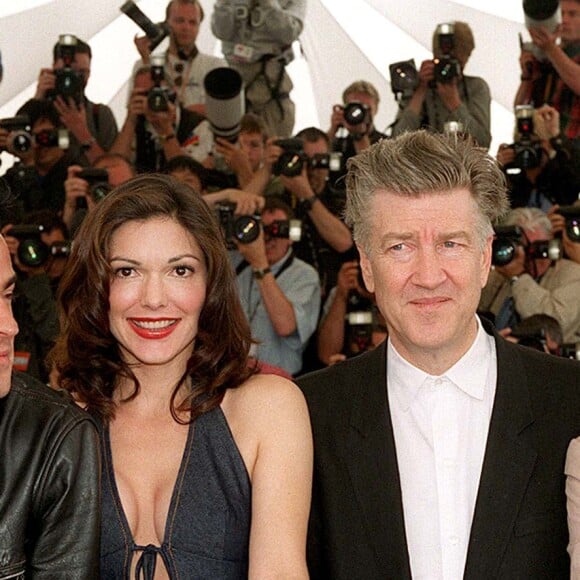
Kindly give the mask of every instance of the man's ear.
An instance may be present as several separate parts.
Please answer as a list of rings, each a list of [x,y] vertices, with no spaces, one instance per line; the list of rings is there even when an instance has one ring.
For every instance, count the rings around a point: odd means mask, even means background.
[[[374,278],[372,272],[372,268],[367,254],[363,247],[357,244],[357,248],[360,256],[360,266],[363,278],[366,288],[370,292],[375,292]]]

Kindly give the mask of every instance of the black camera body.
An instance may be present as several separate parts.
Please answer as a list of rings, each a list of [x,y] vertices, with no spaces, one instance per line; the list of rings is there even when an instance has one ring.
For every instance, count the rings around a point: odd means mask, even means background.
[[[369,299],[362,296],[355,290],[350,290],[347,301],[347,313],[345,319],[345,337],[344,354],[349,358],[355,356],[369,350],[372,344],[372,339],[374,323],[374,316],[372,308],[372,304]]]
[[[152,56],[150,71],[151,79],[154,85],[149,91],[147,95],[147,105],[149,110],[153,112],[159,112],[168,111],[171,98],[170,92],[167,87],[162,86],[162,84],[165,79],[165,58],[162,56]]]
[[[565,230],[570,240],[576,243],[580,243],[580,206],[563,206],[558,209],[558,213],[565,218]]]
[[[389,68],[391,87],[396,99],[399,100],[403,98],[410,98],[419,84],[419,75],[413,58],[406,61],[402,61],[390,64]]]
[[[69,134],[67,129],[62,128],[60,129],[45,129],[38,132],[35,136],[35,142],[38,146],[45,147],[58,147],[64,150],[68,148],[70,143]]]
[[[440,56],[434,59],[434,83],[450,84],[456,78],[461,77],[461,66],[457,58],[452,54],[455,47],[455,32],[453,23],[442,23],[437,26],[436,33]]]
[[[8,150],[15,153],[25,153],[31,149],[32,145],[33,139],[29,117],[26,114],[0,120],[0,127],[10,132],[7,145]]]
[[[290,239],[293,241],[300,241],[302,232],[302,220],[293,219],[289,220],[276,220],[268,225],[261,224],[266,237],[275,238]]]
[[[88,182],[89,186],[89,191],[92,198],[96,203],[100,202],[113,189],[109,183],[109,175],[107,169],[91,168],[87,168],[77,173],[77,177],[81,178]],[[84,198],[77,198],[77,209],[79,207],[78,202],[81,201],[87,202]]]
[[[66,101],[72,98],[77,105],[81,104],[84,94],[84,79],[81,74],[73,70],[72,65],[74,61],[76,50],[76,46],[78,42],[76,36],[68,34],[59,35],[59,40],[56,47],[56,59],[62,59],[64,64],[63,68],[55,69],[55,88],[47,93],[47,98],[53,100],[59,95]]]
[[[519,138],[510,147],[514,149],[515,159],[512,166],[522,169],[534,168],[539,166],[542,158],[543,149],[540,141],[533,138],[534,134],[534,129],[533,116],[534,110],[532,105],[520,105],[515,108],[516,125]]]
[[[133,0],[127,0],[119,9],[130,18],[143,30],[150,41],[149,46],[150,51],[153,51],[165,38],[169,33],[169,27],[165,21],[157,24],[153,23],[141,10],[135,3]]]
[[[303,141],[300,139],[291,138],[287,139],[279,139],[274,143],[284,150],[273,166],[272,171],[273,175],[283,175],[289,177],[294,177],[300,175],[307,161],[307,157],[304,152]]]
[[[248,244],[254,241],[258,238],[260,231],[261,218],[258,214],[250,215],[235,215],[235,204],[223,202],[217,205],[218,218],[228,250],[236,249],[236,241],[242,244]]]
[[[319,153],[308,159],[308,167],[311,169],[326,169],[332,172],[342,172],[344,168],[343,157],[342,152],[330,152],[328,153]]]
[[[42,225],[14,225],[5,235],[19,239],[19,243],[17,254],[20,263],[28,267],[38,267],[42,266],[52,257],[68,257],[71,249],[71,242],[55,242],[49,246],[42,241],[41,234],[46,233],[46,228]]]

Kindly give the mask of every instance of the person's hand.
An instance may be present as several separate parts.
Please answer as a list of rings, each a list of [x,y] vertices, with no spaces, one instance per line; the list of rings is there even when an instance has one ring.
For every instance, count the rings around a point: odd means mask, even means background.
[[[523,79],[530,81],[535,81],[539,79],[540,75],[539,63],[533,54],[533,53],[527,50],[522,50],[520,54],[519,60],[521,71],[521,75]]]
[[[257,239],[250,243],[246,244],[239,243],[236,239],[236,245],[238,250],[243,257],[250,265],[254,269],[264,269],[268,267],[268,261],[266,253],[263,229],[261,227]]]
[[[548,210],[547,215],[551,223],[552,227],[552,232],[554,236],[558,233],[565,231],[565,217],[558,213],[560,206],[561,205],[555,204]]]
[[[289,177],[284,175],[280,175],[280,181],[285,188],[296,196],[300,200],[311,198],[315,195],[308,179],[306,161],[300,174],[293,177]]]
[[[514,148],[507,144],[503,143],[499,146],[496,156],[496,159],[501,166],[505,166],[511,163],[515,160],[515,152]]]
[[[557,47],[556,43],[559,36],[559,28],[557,28],[555,32],[551,32],[542,26],[528,28],[533,44],[548,54]]]
[[[457,83],[457,78],[453,78],[448,83],[437,83],[437,92],[445,107],[451,112],[455,111],[462,103],[459,93]]]
[[[139,90],[134,90],[132,93],[127,106],[128,112],[128,117],[130,121],[135,121],[139,115],[145,115],[147,108],[147,95],[145,91]]]
[[[74,212],[77,208],[79,199],[84,199],[88,208],[94,205],[89,189],[89,183],[85,180],[79,177],[78,174],[83,168],[78,165],[72,165],[67,168],[67,178],[64,183],[65,191],[65,204],[70,211]]]
[[[435,66],[433,60],[426,60],[421,63],[419,70],[419,86],[425,89],[428,88],[430,82],[434,80],[434,68]]]
[[[344,116],[344,109],[340,104],[335,104],[332,109],[332,113],[331,115],[329,135],[334,136],[340,127],[345,125]]]
[[[525,262],[526,258],[524,249],[522,246],[518,245],[515,250],[515,255],[511,262],[504,266],[495,266],[496,271],[507,279],[526,273],[526,269]]]
[[[165,111],[151,111],[147,108],[146,117],[159,136],[167,136],[175,132],[174,123],[176,116],[176,109],[174,104],[168,101],[168,109]]]
[[[219,137],[215,138],[215,149],[217,153],[222,155],[227,165],[236,175],[245,174],[251,174],[252,170],[248,155],[236,144],[232,143],[226,139]]]
[[[276,145],[276,141],[280,140],[278,136],[274,136],[267,139],[265,148],[264,153],[263,163],[266,168],[271,172],[273,166],[277,161],[284,150],[278,145]]]
[[[334,354],[329,357],[328,366],[330,366],[340,362],[345,361],[347,357],[343,354],[341,353],[338,353]]]
[[[557,137],[560,133],[560,116],[558,111],[553,107],[546,104],[534,110],[534,115],[533,119],[534,123],[534,131],[537,136],[544,141],[548,141],[552,138]]]
[[[338,273],[337,280],[337,294],[345,301],[351,290],[359,290],[358,278],[359,272],[359,266],[357,261],[349,261],[343,263]]]
[[[262,196],[240,190],[240,189],[229,188],[224,190],[227,194],[227,200],[236,204],[235,213],[237,215],[252,215],[261,211],[265,203],[265,198]]]
[[[65,100],[60,94],[54,101],[54,106],[60,117],[61,121],[66,128],[76,137],[79,142],[84,142],[90,140],[92,136],[88,128],[86,118],[86,112],[83,102],[77,105],[72,97]]]
[[[134,43],[144,64],[149,64],[151,52],[150,47],[150,39],[146,36],[141,36],[135,35],[134,39]]]
[[[46,68],[42,68],[39,74],[36,91],[34,98],[40,100],[45,99],[48,92],[54,90],[56,81],[56,76],[53,69]]]

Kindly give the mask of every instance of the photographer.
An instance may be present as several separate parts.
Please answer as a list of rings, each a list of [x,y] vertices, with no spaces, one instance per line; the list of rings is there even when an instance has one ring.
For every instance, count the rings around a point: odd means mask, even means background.
[[[34,99],[52,98],[61,122],[69,131],[71,138],[69,149],[72,155],[79,158],[84,165],[93,161],[111,148],[117,134],[117,125],[111,109],[107,105],[94,103],[85,96],[85,90],[90,77],[92,53],[89,45],[81,40],[71,35],[63,35],[53,47],[53,69],[44,68],[40,71]],[[59,84],[58,77],[64,73],[68,78]],[[65,95],[59,88],[63,84]]]
[[[67,166],[80,163],[79,159],[66,149],[68,142],[68,133],[61,125],[59,115],[51,102],[31,99],[18,110],[17,115],[27,115],[31,127],[30,146],[26,151],[14,153],[20,158],[20,162],[16,164],[7,171],[5,178],[17,198],[17,215],[13,217],[16,224],[29,212],[48,208],[61,216],[65,199],[64,182],[67,178]],[[0,128],[0,143],[4,132],[4,139],[10,135]]]
[[[578,156],[570,145],[569,140],[561,138],[559,114],[555,108],[546,105],[534,110],[530,106],[516,106],[517,127],[516,134],[517,140],[513,145],[501,144],[496,157],[507,177],[511,207],[537,207],[547,212],[554,203],[565,205],[572,203],[577,199],[580,188],[580,173]]]
[[[13,224],[4,225],[1,230],[11,255],[14,269],[17,275],[13,312],[20,331],[15,338],[15,368],[29,374],[42,381],[47,382],[49,371],[46,365],[46,358],[55,341],[59,331],[58,317],[55,298],[59,280],[65,269],[69,246],[66,242],[68,238],[66,226],[51,210],[42,210],[28,215],[21,225],[42,226],[43,232],[36,235],[15,236]],[[46,258],[32,249],[42,245],[47,252]],[[32,248],[27,254],[18,251],[22,243]],[[54,247],[55,255],[48,249]]]
[[[166,8],[165,22],[169,29],[169,46],[164,56],[165,68],[165,74],[168,84],[176,94],[178,103],[184,108],[205,116],[205,93],[203,81],[207,73],[216,68],[225,66],[224,59],[200,52],[196,45],[197,39],[204,16],[203,8],[198,0],[170,0]],[[135,43],[142,59],[134,66],[134,74],[145,65],[150,64],[151,51],[150,46],[150,39],[146,36],[135,37]]]
[[[92,211],[98,202],[113,188],[127,181],[135,175],[135,170],[128,160],[119,154],[107,153],[96,160],[90,169],[84,168],[78,165],[73,165],[68,168],[67,178],[64,184],[65,188],[65,204],[62,218],[71,234],[71,238],[74,238],[87,212]]]
[[[292,133],[295,118],[294,105],[289,96],[293,86],[285,66],[294,59],[291,45],[298,38],[302,30],[306,11],[306,0],[216,0],[211,25],[213,34],[222,41],[222,49],[227,62],[240,73],[244,81],[247,110],[260,116],[267,125],[269,134],[287,137]]]
[[[174,100],[175,94],[170,91],[164,77],[163,63],[155,63],[144,67],[137,71],[125,121],[111,151],[132,160],[138,172],[154,172],[162,170],[167,160],[179,155],[186,154],[200,162],[206,160],[213,145],[213,137],[208,123],[202,115],[182,107]]]
[[[419,83],[410,98],[403,98],[393,128],[392,136],[396,136],[408,131],[424,128],[443,133],[446,123],[454,121],[462,124],[464,131],[473,137],[481,147],[488,148],[491,142],[490,123],[490,111],[491,97],[489,87],[483,79],[465,75],[464,71],[470,55],[475,46],[473,34],[468,24],[461,22],[438,25],[433,36],[433,48],[434,60],[422,61],[419,72]]]
[[[280,367],[292,375],[298,374],[302,367],[302,353],[309,339],[316,329],[320,305],[320,285],[318,275],[313,268],[295,256],[292,250],[292,241],[288,238],[274,236],[268,229],[278,221],[293,219],[291,208],[274,196],[269,196],[261,215],[262,227],[256,240],[246,244],[238,243],[237,247],[244,260],[237,268],[237,281],[242,306],[251,326],[253,337],[258,341],[253,354],[258,360]]]
[[[294,244],[294,251],[298,257],[314,267],[319,274],[322,286],[323,298],[336,283],[337,274],[345,254],[354,248],[351,233],[340,217],[345,203],[345,191],[333,188],[329,182],[330,169],[329,164],[330,156],[328,135],[318,128],[310,127],[299,132],[294,139],[287,141],[269,140],[263,168],[257,172],[255,177],[247,189],[255,193],[261,193],[260,185],[264,188],[274,174],[280,174],[279,179],[285,190],[282,197],[302,222],[302,238]],[[278,143],[285,143],[292,148],[287,151]]]
[[[327,365],[332,364],[374,348],[386,337],[386,331],[382,317],[377,309],[373,294],[369,293],[362,282],[358,261],[348,261],[343,264],[338,274],[337,284],[330,292],[326,301],[318,330],[317,339],[318,356],[320,361]]]
[[[563,135],[571,139],[577,139],[580,135],[580,0],[560,0],[562,23],[553,33],[543,26],[530,27],[529,31],[534,45],[542,51],[547,60],[540,60],[523,44],[519,60],[521,68],[521,83],[516,94],[514,105],[531,104],[538,106],[547,103],[555,107],[560,112],[560,128]],[[557,43],[558,36],[561,42]]]
[[[548,213],[548,217],[552,225],[552,230],[555,237],[561,236],[564,253],[567,258],[580,265],[580,199],[569,209],[573,211],[575,215],[570,215],[566,217],[560,213],[560,205],[553,206]]]
[[[566,259],[551,259],[542,252],[538,252],[538,245],[544,245],[553,239],[551,223],[546,214],[537,208],[518,208],[510,211],[502,226],[518,226],[523,233],[516,242],[513,257],[508,263],[495,266],[482,293],[479,311],[493,313],[497,329],[513,328],[519,320],[537,314],[546,314],[555,318],[562,327],[565,342],[577,342],[580,337],[580,265]],[[491,263],[498,263],[494,256]]]

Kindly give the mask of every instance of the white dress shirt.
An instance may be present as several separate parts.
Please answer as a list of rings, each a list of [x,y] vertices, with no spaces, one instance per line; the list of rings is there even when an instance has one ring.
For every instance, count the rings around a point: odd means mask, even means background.
[[[494,339],[484,331],[478,318],[478,333],[470,349],[457,363],[441,376],[431,376],[415,367],[401,357],[389,340],[388,346],[387,387],[401,484],[404,519],[412,576],[414,580],[432,579],[457,580],[463,577],[472,522],[496,388],[497,370]]]

